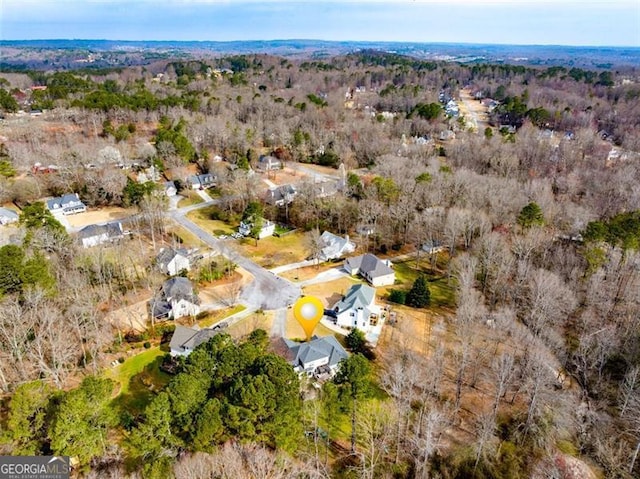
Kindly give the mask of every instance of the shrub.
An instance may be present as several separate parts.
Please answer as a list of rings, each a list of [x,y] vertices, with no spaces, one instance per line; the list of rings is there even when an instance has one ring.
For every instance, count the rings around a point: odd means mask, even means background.
[[[143,346],[145,349],[149,349],[151,346],[150,342],[146,341],[147,342],[144,342]]]
[[[399,304],[404,305],[406,302],[406,297],[407,295],[406,291],[397,289],[391,289],[389,295],[389,301]]]

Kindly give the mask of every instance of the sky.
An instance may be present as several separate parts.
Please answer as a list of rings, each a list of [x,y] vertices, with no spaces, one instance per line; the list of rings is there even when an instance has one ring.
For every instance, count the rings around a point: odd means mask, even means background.
[[[50,39],[169,40],[201,40],[216,41],[294,39],[519,44],[556,45],[627,46],[640,47],[640,0],[373,0],[328,0],[324,1],[250,0],[0,0],[0,40]]]

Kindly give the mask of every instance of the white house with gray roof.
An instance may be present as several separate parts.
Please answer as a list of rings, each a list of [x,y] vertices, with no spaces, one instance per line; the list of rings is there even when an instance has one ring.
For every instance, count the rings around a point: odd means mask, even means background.
[[[122,239],[124,235],[121,222],[116,222],[100,225],[89,225],[81,229],[78,233],[78,237],[83,247],[88,248],[107,243],[113,242]]]
[[[192,189],[204,190],[204,189],[216,186],[216,176],[212,174],[208,173],[207,174],[195,175],[189,177],[188,181]]]
[[[197,347],[201,344],[206,342],[219,333],[219,330],[209,329],[196,329],[199,327],[192,328],[179,325],[177,324],[170,342],[170,353],[172,357],[181,356],[187,356]]]
[[[336,315],[336,325],[350,329],[357,328],[367,333],[373,327],[377,325],[381,315],[381,307],[375,304],[375,289],[364,284],[357,284],[351,286],[342,300],[338,301],[332,308]]]
[[[151,314],[155,320],[175,319],[186,316],[196,316],[200,311],[200,301],[198,297],[195,293],[191,281],[183,277],[175,277],[166,281],[163,284],[160,291],[149,303]]]
[[[19,214],[13,210],[4,207],[0,207],[0,225],[5,225],[19,221]]]
[[[156,258],[156,264],[162,272],[170,276],[175,276],[184,270],[189,271],[191,266],[191,262],[189,253],[186,249],[180,248],[176,249],[172,248],[162,248]]]
[[[391,262],[387,260],[381,260],[371,253],[349,258],[344,262],[344,267],[347,272],[352,275],[359,275],[375,287],[379,287],[394,284],[395,280],[395,273],[390,266]]]
[[[50,212],[55,215],[68,215],[85,212],[87,208],[85,204],[80,199],[78,193],[73,193],[69,194],[66,194],[61,197],[57,197],[47,200],[46,205]]]
[[[320,240],[322,247],[319,257],[320,261],[327,261],[340,258],[355,251],[355,244],[351,242],[348,235],[343,238],[328,231],[324,231],[320,237]]]
[[[306,374],[321,379],[327,379],[334,375],[339,365],[340,361],[347,358],[348,354],[334,336],[319,337],[315,336],[310,341],[301,343],[282,338],[282,343],[276,346],[278,353],[284,356],[287,361],[293,366],[295,371],[300,374]]]

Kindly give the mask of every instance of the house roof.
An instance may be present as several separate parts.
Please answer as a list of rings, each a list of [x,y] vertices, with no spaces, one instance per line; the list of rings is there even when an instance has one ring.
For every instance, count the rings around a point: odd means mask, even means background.
[[[393,270],[381,260],[374,255],[369,253],[358,256],[349,258],[344,262],[352,269],[358,269],[361,274],[367,274],[370,278],[374,278],[388,275],[393,273]]]
[[[161,292],[164,299],[170,301],[178,301],[182,299],[186,300],[194,304],[199,304],[199,299],[193,290],[193,286],[190,280],[180,276],[169,279],[163,283]]]
[[[99,236],[106,234],[110,238],[118,237],[123,235],[122,224],[119,222],[115,223],[111,223],[100,225],[97,224],[89,225],[81,229],[78,233],[78,238],[84,239]]]
[[[47,205],[49,209],[53,209],[70,203],[76,203],[81,202],[77,193],[70,193],[64,195],[60,197],[55,197],[51,199],[47,200]]]
[[[353,252],[355,249],[355,245],[349,240],[348,236],[344,238],[334,234],[328,231],[324,231],[320,237],[320,240],[323,246],[320,256],[326,259],[336,258],[347,252]]]
[[[215,176],[212,174],[202,174],[200,175],[194,175],[189,177],[189,181],[191,184],[198,185],[203,185],[213,183],[215,180]]]
[[[330,367],[337,366],[340,361],[348,357],[347,353],[334,336],[330,336],[320,337],[314,336],[310,342],[298,343],[284,338],[284,342],[288,350],[286,359],[295,365],[302,365],[325,358],[327,359],[327,363]]]
[[[193,350],[201,344],[206,342],[214,336],[219,334],[219,330],[207,329],[200,330],[178,325],[177,324],[175,330],[170,342],[170,348],[173,350],[183,350],[188,349]]]
[[[297,191],[294,186],[290,184],[286,184],[274,188],[270,188],[267,194],[267,200],[275,202],[284,201],[288,201],[292,200],[292,197],[296,195]]]
[[[11,219],[18,220],[19,216],[18,213],[10,209],[2,207],[0,207],[0,217],[3,217]]]
[[[352,285],[347,292],[344,298],[336,303],[333,309],[342,312],[346,310],[369,307],[375,301],[375,289],[365,284],[359,284],[355,285]]]
[[[169,263],[178,255],[188,258],[188,250],[181,248],[173,249],[175,248],[163,248],[156,257],[156,261],[159,266],[166,268]]]

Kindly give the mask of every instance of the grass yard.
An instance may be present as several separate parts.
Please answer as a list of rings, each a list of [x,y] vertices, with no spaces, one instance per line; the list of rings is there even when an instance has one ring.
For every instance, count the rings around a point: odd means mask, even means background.
[[[285,332],[287,338],[294,340],[306,340],[306,334],[293,315],[293,309],[288,309],[287,314]],[[319,322],[312,334],[322,337],[332,335],[336,336],[336,333]]]
[[[329,262],[321,263],[318,265],[309,266],[279,273],[279,276],[294,282],[305,281],[315,277],[322,272],[336,267],[341,265],[342,261],[338,262]]]
[[[306,295],[312,295],[318,297],[324,305],[327,308],[331,307],[345,295],[347,291],[352,285],[361,283],[363,282],[354,277],[342,277],[332,281],[304,286],[302,291]],[[376,297],[379,299],[381,295],[381,290],[378,288]]]
[[[428,259],[421,260],[417,265],[415,259],[410,259],[402,262],[394,263],[393,268],[396,274],[396,282],[402,283],[384,288],[379,288],[379,292],[386,296],[390,289],[398,289],[409,290],[417,277],[422,274],[426,277],[431,295],[431,307],[438,308],[451,308],[455,306],[455,285],[452,279],[449,279],[444,271],[436,269],[432,269]]]
[[[177,226],[172,226],[170,231],[182,240],[181,245],[188,248],[192,248],[201,247],[203,243],[197,237],[187,230],[181,226],[175,225]]]
[[[229,235],[238,229],[234,226],[219,220],[215,220],[211,219],[211,213],[218,208],[214,206],[193,210],[187,214],[188,218],[199,226],[207,231],[211,231],[215,236],[224,235]]]
[[[240,312],[246,309],[246,307],[242,305],[237,305],[233,307],[217,311],[213,311],[209,313],[206,317],[198,321],[198,325],[202,328],[207,328],[212,326],[216,324],[226,318],[232,315]]]
[[[190,206],[202,203],[204,201],[195,191],[191,190],[184,190],[179,193],[183,198],[179,200],[178,205],[179,208],[183,207]]]
[[[250,258],[261,266],[267,268],[271,268],[282,265],[302,261],[310,254],[305,246],[304,234],[299,232],[294,232],[282,237],[276,237],[272,236],[259,240],[256,247],[256,240],[252,238],[245,238],[239,242],[239,249],[242,255]]]
[[[155,394],[155,392],[163,388],[169,381],[171,376],[163,372],[159,368],[165,354],[159,347],[154,347],[127,359],[124,363],[106,371],[105,376],[115,381],[120,387],[118,394],[114,399],[114,404],[122,410],[127,411],[133,415],[143,412],[144,408]]]

